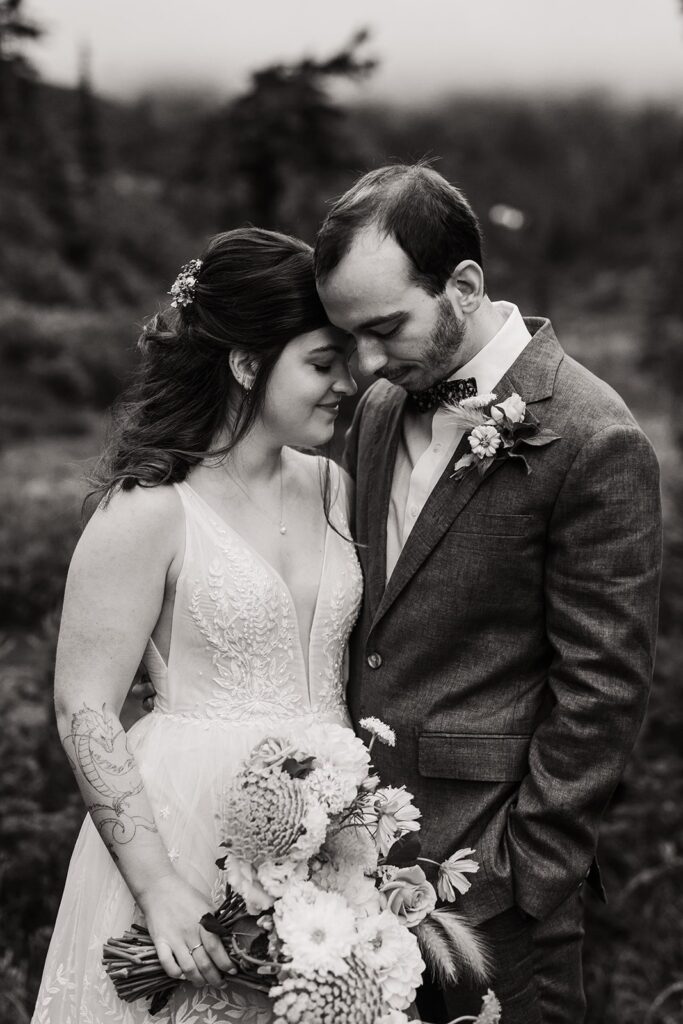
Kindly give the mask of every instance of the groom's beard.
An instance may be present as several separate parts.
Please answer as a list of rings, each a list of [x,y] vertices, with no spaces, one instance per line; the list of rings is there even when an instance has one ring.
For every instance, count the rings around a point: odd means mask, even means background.
[[[447,296],[443,295],[439,298],[437,318],[426,345],[421,361],[422,365],[419,379],[412,381],[406,386],[408,391],[417,391],[426,389],[449,376],[457,366],[457,354],[464,341],[466,329],[464,318],[459,320]]]

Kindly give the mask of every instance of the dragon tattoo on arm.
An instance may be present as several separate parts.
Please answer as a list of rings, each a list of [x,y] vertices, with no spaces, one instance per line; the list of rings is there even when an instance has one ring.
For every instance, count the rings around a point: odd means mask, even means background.
[[[136,813],[136,797],[143,792],[143,782],[135,759],[129,749],[126,734],[118,718],[103,704],[101,712],[85,705],[73,714],[70,732],[62,738],[63,745],[84,796],[94,823],[113,858],[117,861],[116,847],[131,842],[140,828],[153,832],[157,831],[154,821]]]

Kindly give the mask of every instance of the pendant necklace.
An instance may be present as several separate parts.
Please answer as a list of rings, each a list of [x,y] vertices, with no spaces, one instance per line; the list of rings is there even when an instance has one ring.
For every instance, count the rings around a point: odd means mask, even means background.
[[[284,500],[283,477],[283,458],[281,449],[279,464],[280,490],[280,516],[277,522],[273,517],[262,508],[262,506],[253,499],[247,490],[233,474],[226,467],[226,471],[230,477],[242,492],[250,503],[267,519],[273,524],[277,526],[279,533],[283,536],[287,534],[287,527],[284,516]]]

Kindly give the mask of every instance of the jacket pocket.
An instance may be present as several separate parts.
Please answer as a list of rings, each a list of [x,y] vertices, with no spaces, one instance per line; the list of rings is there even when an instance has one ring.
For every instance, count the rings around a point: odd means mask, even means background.
[[[452,532],[470,535],[499,536],[504,537],[527,536],[532,535],[543,528],[542,520],[537,516],[525,514],[495,514],[466,510],[458,515],[451,528]]]
[[[421,776],[487,782],[507,782],[520,781],[528,772],[528,752],[531,735],[448,733],[430,733],[421,733],[418,738],[418,766]]]

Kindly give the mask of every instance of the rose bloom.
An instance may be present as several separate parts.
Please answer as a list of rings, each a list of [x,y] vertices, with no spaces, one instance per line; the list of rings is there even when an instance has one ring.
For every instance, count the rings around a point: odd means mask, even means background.
[[[501,422],[504,415],[512,423],[521,423],[524,419],[526,412],[526,404],[518,394],[514,394],[503,402],[498,404],[491,409],[491,417],[497,422]]]
[[[387,906],[402,923],[409,927],[415,926],[434,910],[436,903],[436,893],[432,885],[428,882],[424,873],[418,865],[413,867],[401,869],[381,886],[381,891],[387,899]]]
[[[468,440],[473,453],[483,459],[483,458],[494,456],[501,443],[501,439],[500,435],[495,427],[486,425],[482,425],[474,428],[469,437]]]

